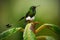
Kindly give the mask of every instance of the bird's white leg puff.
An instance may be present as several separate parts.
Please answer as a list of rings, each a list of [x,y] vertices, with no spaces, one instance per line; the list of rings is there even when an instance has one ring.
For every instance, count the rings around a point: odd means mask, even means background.
[[[27,18],[26,16],[26,21],[29,20],[31,20],[31,17],[29,15]]]
[[[33,20],[35,19],[35,16],[34,16],[30,19]]]
[[[33,21],[35,18],[35,16],[31,17],[29,16],[25,19],[28,20]]]

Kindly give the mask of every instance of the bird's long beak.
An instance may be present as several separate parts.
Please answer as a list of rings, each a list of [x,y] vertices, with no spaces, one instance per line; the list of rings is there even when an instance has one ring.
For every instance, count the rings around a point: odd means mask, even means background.
[[[37,7],[41,6],[39,5],[37,6],[35,7]]]

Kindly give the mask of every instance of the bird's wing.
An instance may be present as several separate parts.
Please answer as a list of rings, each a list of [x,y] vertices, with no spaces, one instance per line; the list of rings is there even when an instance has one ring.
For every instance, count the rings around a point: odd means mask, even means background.
[[[26,18],[30,13],[30,11],[28,11],[26,15]]]
[[[18,20],[20,21],[25,18],[25,16],[21,18]]]

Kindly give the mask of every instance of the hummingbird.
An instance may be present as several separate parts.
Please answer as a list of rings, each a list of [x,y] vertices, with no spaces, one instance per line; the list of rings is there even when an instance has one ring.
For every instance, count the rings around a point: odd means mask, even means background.
[[[37,5],[39,6],[31,6],[29,10],[26,14],[26,15],[22,17],[19,21],[20,21],[25,18],[27,22],[28,21],[31,21],[35,19],[36,12],[36,8],[41,5]]]

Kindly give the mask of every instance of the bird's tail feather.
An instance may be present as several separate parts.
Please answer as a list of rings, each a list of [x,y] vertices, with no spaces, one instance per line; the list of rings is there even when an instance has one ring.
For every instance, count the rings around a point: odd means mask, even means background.
[[[20,19],[18,20],[20,21],[25,18],[25,16]]]

